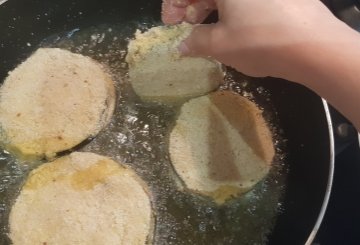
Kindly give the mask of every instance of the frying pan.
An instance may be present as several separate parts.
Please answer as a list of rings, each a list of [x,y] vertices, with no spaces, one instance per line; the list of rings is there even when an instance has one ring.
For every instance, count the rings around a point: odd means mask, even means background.
[[[276,112],[277,127],[281,129],[282,138],[287,139],[285,157],[285,162],[288,166],[286,190],[283,196],[282,211],[278,214],[275,225],[268,238],[268,244],[310,244],[314,238],[322,220],[328,202],[332,181],[334,166],[334,156],[332,128],[327,103],[318,96],[304,87],[297,84],[279,79],[271,78],[257,79],[250,78],[249,89],[255,91],[257,87],[261,86],[269,92],[270,101]],[[103,23],[120,23],[131,20],[138,20],[145,16],[159,21],[161,4],[160,0],[62,0],[11,0],[1,1],[0,12],[0,81],[3,81],[9,71],[32,53],[43,39],[53,34]]]

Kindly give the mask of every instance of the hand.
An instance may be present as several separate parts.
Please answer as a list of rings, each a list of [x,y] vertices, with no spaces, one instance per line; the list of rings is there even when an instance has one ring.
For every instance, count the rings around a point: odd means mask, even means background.
[[[197,25],[189,37],[180,47],[180,51],[186,55],[201,56],[211,56],[225,64],[231,66],[248,75],[255,76],[274,76],[294,80],[295,73],[299,73],[299,59],[303,56],[307,46],[324,43],[339,37],[345,25],[334,17],[328,9],[318,0],[209,0],[164,0],[163,7],[163,22],[170,24],[177,23],[184,20],[192,23],[202,21],[212,9],[217,8],[219,12],[219,22],[211,25]]]
[[[305,85],[327,100],[349,119],[360,130],[360,114],[358,108],[360,101],[360,75],[358,71],[360,63],[360,35],[333,16],[329,10],[318,0],[177,0],[164,0],[163,9],[163,21],[169,25],[183,21],[194,23],[200,23],[215,6],[219,12],[219,22],[211,25],[196,25],[191,35],[178,47],[184,55],[203,56],[211,56],[225,64],[231,66],[248,75],[255,76],[268,76],[279,77]]]
[[[212,10],[216,9],[216,6],[214,0],[163,0],[162,11],[162,21],[166,24],[175,24],[179,23],[183,21],[190,23],[200,23],[210,14]]]

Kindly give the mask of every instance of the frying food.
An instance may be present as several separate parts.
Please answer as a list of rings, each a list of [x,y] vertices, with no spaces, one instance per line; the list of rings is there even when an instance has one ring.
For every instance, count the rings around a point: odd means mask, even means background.
[[[177,49],[180,42],[188,36],[192,29],[191,24],[182,24],[169,27],[163,26],[154,27],[144,33],[137,31],[135,39],[131,41],[128,46],[128,53],[126,60],[129,65],[129,75],[131,84],[136,94],[143,100],[148,101],[171,102],[181,101],[185,99],[202,95],[212,91],[219,87],[223,80],[223,73],[220,64],[214,60],[202,58],[186,57],[181,57]]]
[[[114,110],[115,100],[115,91],[112,79],[105,73],[100,65],[91,58],[56,48],[40,48],[36,52],[9,74],[0,90],[0,139],[5,148],[15,153],[27,156],[52,156],[56,153],[69,149],[77,145],[89,137],[94,136],[108,123]]]
[[[14,245],[55,244],[70,245],[79,244],[104,245],[135,245],[144,244],[152,238],[153,220],[150,199],[145,185],[133,171],[105,157],[91,153],[83,153],[77,152],[43,165],[31,172],[16,201],[10,213],[10,237]]]
[[[231,197],[248,191],[268,173],[275,152],[270,131],[267,126],[260,109],[253,103],[244,97],[228,91],[221,91],[193,99],[183,105],[175,126],[171,132],[169,149],[172,163],[176,172],[181,178],[187,188],[213,198],[217,203],[221,204]]]

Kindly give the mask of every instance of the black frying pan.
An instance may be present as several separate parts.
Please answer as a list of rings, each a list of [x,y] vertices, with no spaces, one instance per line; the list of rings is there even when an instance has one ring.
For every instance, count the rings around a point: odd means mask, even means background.
[[[325,210],[332,181],[333,165],[333,144],[331,126],[326,103],[319,97],[307,89],[294,83],[272,78],[264,79],[251,79],[249,90],[256,88],[260,85],[269,91],[271,103],[277,112],[276,119],[283,138],[287,139],[286,150],[286,162],[289,166],[289,171],[282,209],[284,210],[278,215],[275,226],[269,237],[269,244],[301,244],[312,241],[320,224]],[[0,5],[0,81],[3,81],[9,71],[32,53],[43,39],[55,33],[59,33],[77,28],[87,27],[101,23],[119,23],[131,20],[136,20],[147,16],[159,21],[161,0],[148,1],[144,0],[102,0],[10,0]]]

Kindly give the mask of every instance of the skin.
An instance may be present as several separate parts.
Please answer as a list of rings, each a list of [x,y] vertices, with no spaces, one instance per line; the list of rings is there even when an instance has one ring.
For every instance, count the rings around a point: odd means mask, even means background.
[[[350,120],[359,131],[360,129],[360,114],[357,107],[360,102],[360,35],[338,19],[318,0],[176,0],[164,0],[163,4],[162,19],[165,24],[175,24],[184,21],[192,23],[201,23],[212,10],[217,9],[219,13],[219,22],[209,25],[197,25],[189,37],[180,45],[179,49],[184,55],[195,56],[213,57],[223,63],[234,68],[243,73],[251,76],[260,77],[270,76],[286,79],[303,85],[311,89],[327,100]]]

